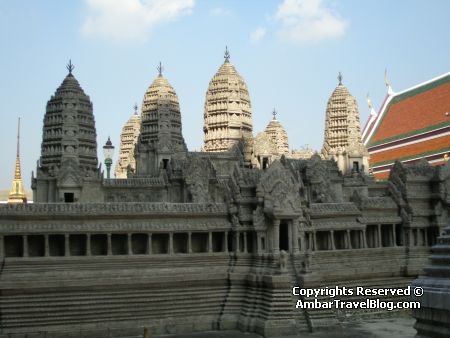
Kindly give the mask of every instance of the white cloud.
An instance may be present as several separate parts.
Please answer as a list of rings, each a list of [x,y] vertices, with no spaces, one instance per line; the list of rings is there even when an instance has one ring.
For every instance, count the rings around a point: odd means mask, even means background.
[[[230,10],[220,7],[215,7],[217,8],[212,8],[209,13],[214,16],[223,16],[228,15],[232,12]]]
[[[279,33],[282,38],[286,40],[298,43],[318,42],[322,40],[337,38],[344,35],[348,25],[348,22],[340,17],[339,14],[335,13],[320,0],[285,0],[278,8],[275,18],[281,25]]]
[[[88,12],[81,28],[82,33],[88,36],[99,37],[116,40],[145,40],[150,33],[153,27],[159,24],[173,20],[183,15],[187,15],[191,13],[194,6],[194,0],[85,0]]]
[[[263,27],[257,27],[254,31],[250,33],[250,40],[252,43],[256,43],[264,37],[266,33],[266,29]]]

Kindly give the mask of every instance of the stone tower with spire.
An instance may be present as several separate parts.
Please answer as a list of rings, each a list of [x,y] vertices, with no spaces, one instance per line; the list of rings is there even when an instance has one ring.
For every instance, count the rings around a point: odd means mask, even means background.
[[[152,176],[157,175],[160,169],[165,169],[172,160],[185,157],[187,149],[182,133],[182,126],[180,108],[178,97],[174,89],[163,75],[163,69],[160,62],[158,69],[159,73],[157,77],[148,88],[144,96],[142,107],[140,134],[138,140],[135,153],[136,157],[136,176]]]
[[[229,150],[235,144],[243,138],[248,139],[252,138],[252,116],[250,99],[246,83],[229,61],[230,55],[227,48],[224,57],[224,62],[211,80],[206,95],[204,113],[204,143],[203,150],[209,152],[220,152]]]
[[[122,129],[120,146],[119,157],[118,161],[115,168],[115,177],[124,179],[128,177],[128,171],[134,173],[136,168],[136,164],[134,154],[135,146],[138,140],[141,124],[141,118],[137,110],[138,108],[137,103],[134,107],[134,112],[125,125]]]
[[[27,203],[27,198],[23,188],[23,185],[21,176],[20,153],[20,118],[18,119],[17,142],[17,147],[14,179],[12,185],[8,198],[8,203],[10,204],[23,203]]]
[[[41,154],[37,167],[36,177],[32,177],[32,188],[35,202],[87,202],[99,199],[101,179],[97,156],[96,131],[92,104],[89,97],[85,93],[72,73],[74,66],[70,61],[67,67],[68,73],[62,83],[47,103],[46,112],[44,117],[43,136],[41,147]]]
[[[342,76],[340,72],[338,78],[339,82],[328,101],[326,113],[324,142],[322,150],[322,154],[325,159],[334,159],[342,173],[360,172],[361,171],[368,172],[368,152],[361,140],[360,120],[358,108],[356,100],[342,83]]]

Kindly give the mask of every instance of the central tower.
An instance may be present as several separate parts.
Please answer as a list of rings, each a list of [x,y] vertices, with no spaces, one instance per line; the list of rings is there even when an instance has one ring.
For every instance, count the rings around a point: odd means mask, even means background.
[[[242,138],[252,138],[252,119],[251,104],[247,86],[243,79],[229,61],[230,55],[227,48],[224,57],[224,62],[211,80],[206,95],[204,113],[204,142],[203,151],[212,152],[219,152],[228,150]]]

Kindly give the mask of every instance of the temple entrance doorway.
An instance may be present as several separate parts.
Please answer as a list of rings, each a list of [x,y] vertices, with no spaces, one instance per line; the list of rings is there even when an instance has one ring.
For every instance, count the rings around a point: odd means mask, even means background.
[[[288,221],[282,221],[280,222],[279,231],[279,249],[284,251],[289,252],[289,226],[287,222]]]

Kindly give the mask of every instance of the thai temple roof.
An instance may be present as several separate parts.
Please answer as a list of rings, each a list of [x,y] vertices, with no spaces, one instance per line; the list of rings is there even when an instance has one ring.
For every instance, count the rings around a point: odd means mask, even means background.
[[[450,152],[450,120],[448,116],[450,111],[450,72],[396,93],[390,89],[378,113],[371,113],[363,131],[363,141],[370,153],[370,166],[378,179],[386,179],[395,161],[412,162],[424,158],[431,164],[440,164],[445,162],[445,155]]]

